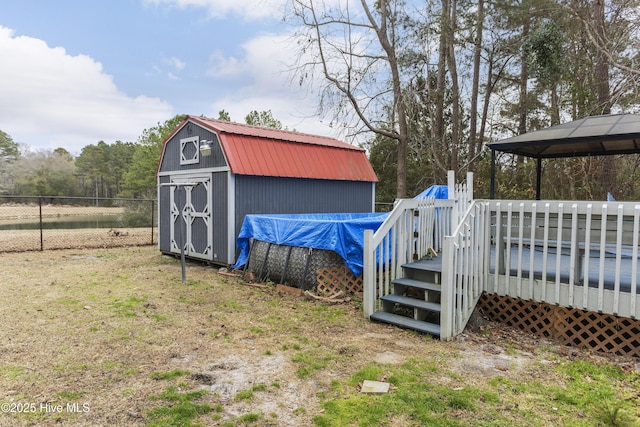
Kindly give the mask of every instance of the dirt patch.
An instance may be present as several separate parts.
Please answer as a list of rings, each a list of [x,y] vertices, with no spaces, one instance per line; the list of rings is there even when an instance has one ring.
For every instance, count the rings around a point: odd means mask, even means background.
[[[435,381],[453,388],[485,383],[495,375],[516,379],[526,375],[550,375],[544,367],[575,358],[611,361],[630,371],[640,368],[635,360],[562,347],[490,322],[448,343],[364,319],[357,304],[326,305],[321,302],[280,294],[270,287],[255,288],[216,273],[213,267],[189,263],[186,283],[181,283],[180,261],[160,254],[155,247],[131,247],[115,249],[70,250],[3,254],[0,258],[0,403],[36,405],[35,413],[0,413],[0,426],[30,425],[146,425],[150,420],[149,409],[170,404],[158,397],[172,385],[183,391],[207,390],[202,401],[220,409],[197,419],[204,425],[232,424],[244,414],[259,414],[259,425],[288,426],[311,425],[313,417],[322,413],[320,396],[330,391],[334,382],[343,383],[372,362],[388,367],[418,358],[435,361]],[[153,374],[177,371],[185,374],[176,379],[159,379]],[[48,405],[64,405],[61,412],[47,411]]]

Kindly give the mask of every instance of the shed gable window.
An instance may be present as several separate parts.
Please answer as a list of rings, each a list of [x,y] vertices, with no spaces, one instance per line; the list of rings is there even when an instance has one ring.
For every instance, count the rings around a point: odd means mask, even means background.
[[[196,164],[199,163],[199,137],[194,137],[184,138],[180,140],[180,165]]]

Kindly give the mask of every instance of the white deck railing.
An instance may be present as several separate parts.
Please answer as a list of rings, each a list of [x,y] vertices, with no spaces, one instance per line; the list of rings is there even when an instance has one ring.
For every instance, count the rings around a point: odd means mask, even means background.
[[[452,234],[444,238],[442,257],[442,278],[441,299],[440,338],[446,340],[452,338],[463,331],[483,291],[485,290],[489,263],[488,238],[490,230],[489,225],[490,216],[489,206],[487,202],[474,201]]]
[[[472,188],[473,174],[466,175],[468,184],[454,185],[454,174],[450,172],[448,178],[448,191],[449,199],[401,199],[396,202],[393,210],[375,233],[371,230],[365,230],[364,238],[363,283],[363,308],[365,319],[376,311],[379,298],[391,292],[391,280],[402,276],[402,265],[422,258],[427,255],[429,248],[440,253],[445,236],[450,235],[457,222],[464,214],[473,198]]]
[[[377,232],[365,231],[364,266],[364,315],[368,318],[376,309],[380,297],[389,293],[393,279],[402,275],[402,264],[424,257],[430,247],[442,254],[441,339],[449,339],[462,332],[482,292],[486,292],[545,303],[632,318],[640,316],[640,297],[638,276],[640,249],[640,203],[634,202],[522,201],[488,200],[472,201],[472,193],[464,186],[458,186],[454,192],[449,178],[449,192],[458,200],[401,200]]]
[[[638,266],[640,223],[640,203],[628,202],[528,201],[489,201],[489,208],[491,212],[490,233],[491,246],[486,249],[491,255],[488,265],[485,292],[493,293],[626,317],[636,318],[640,309],[640,297],[638,293]]]
[[[640,310],[640,295],[638,291],[640,216],[640,204],[627,202],[525,201],[478,201],[472,206],[452,235],[445,238],[443,252],[441,339],[450,339],[462,331],[481,293],[485,292],[562,306],[632,318],[637,318]]]

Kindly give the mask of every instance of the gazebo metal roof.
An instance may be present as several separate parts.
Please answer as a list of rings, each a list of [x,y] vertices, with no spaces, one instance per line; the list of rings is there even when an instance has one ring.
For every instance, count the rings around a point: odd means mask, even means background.
[[[640,115],[628,114],[613,114],[587,117],[578,120],[537,131],[486,144],[492,151],[491,186],[489,197],[493,198],[494,192],[495,166],[495,152],[500,151],[538,159],[537,174],[536,198],[540,199],[541,159],[546,158],[578,157],[583,156],[596,156],[640,153]]]
[[[592,116],[529,133],[486,144],[490,149],[536,158],[549,158],[640,153],[640,115],[627,114]]]

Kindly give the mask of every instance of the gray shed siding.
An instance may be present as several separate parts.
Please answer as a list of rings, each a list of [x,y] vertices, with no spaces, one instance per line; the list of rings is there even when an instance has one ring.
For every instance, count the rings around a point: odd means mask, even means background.
[[[285,214],[314,213],[347,213],[372,212],[375,184],[370,182],[344,181],[277,177],[249,176],[235,175],[235,221],[236,239],[240,231],[245,215],[250,214],[270,213]]]
[[[197,171],[204,168],[221,167],[227,166],[224,156],[216,135],[212,132],[190,123],[188,123],[166,143],[162,160],[160,165],[159,172],[177,171],[183,171],[190,170]],[[198,136],[202,140],[213,140],[216,144],[211,144],[212,148],[212,152],[210,156],[200,156],[199,163],[184,165],[180,164],[181,155],[180,150],[181,149],[180,140],[186,138]]]
[[[213,260],[218,262],[229,263],[230,259],[235,260],[235,253],[229,254],[228,236],[227,230],[229,225],[228,214],[228,182],[229,172],[213,173],[212,186],[212,198],[213,248]],[[230,254],[232,258],[229,258]]]
[[[158,240],[159,250],[165,252],[170,252],[170,232],[169,234],[171,217],[170,212],[170,188],[160,186],[158,190],[158,221],[159,233]],[[159,183],[161,184],[170,182],[170,177],[166,176],[162,177],[159,177]]]

